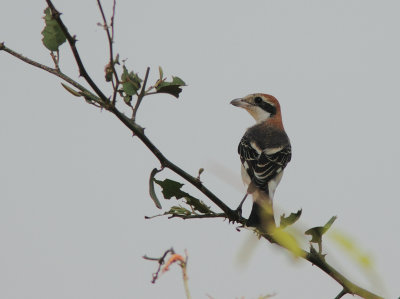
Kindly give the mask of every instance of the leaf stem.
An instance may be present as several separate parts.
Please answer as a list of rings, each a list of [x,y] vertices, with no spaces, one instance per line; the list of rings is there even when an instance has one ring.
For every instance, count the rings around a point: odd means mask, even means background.
[[[146,72],[141,90],[138,96],[135,106],[132,111],[132,120],[135,121],[137,112],[142,100],[146,94],[146,92],[145,90],[149,75],[150,69],[150,67],[147,67]]]

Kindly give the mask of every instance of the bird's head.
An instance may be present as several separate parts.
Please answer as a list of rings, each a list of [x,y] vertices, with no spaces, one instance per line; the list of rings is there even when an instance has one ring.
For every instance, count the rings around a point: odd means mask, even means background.
[[[230,102],[232,105],[243,108],[248,111],[251,116],[255,119],[257,123],[263,122],[269,120],[274,121],[281,122],[281,116],[280,105],[278,101],[274,96],[266,94],[258,93],[254,93],[256,94],[251,94],[242,98],[236,99]]]

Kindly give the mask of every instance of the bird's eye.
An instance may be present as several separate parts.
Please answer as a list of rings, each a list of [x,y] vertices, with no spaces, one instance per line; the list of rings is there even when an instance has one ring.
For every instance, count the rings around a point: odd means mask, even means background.
[[[256,97],[254,100],[254,101],[256,104],[260,104],[262,101],[261,97]]]

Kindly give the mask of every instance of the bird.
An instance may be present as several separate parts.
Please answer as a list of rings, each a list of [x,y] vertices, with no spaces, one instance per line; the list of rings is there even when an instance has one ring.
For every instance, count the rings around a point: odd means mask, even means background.
[[[241,162],[241,173],[243,182],[248,186],[246,194],[237,209],[237,212],[241,215],[243,203],[250,193],[253,198],[253,203],[251,213],[245,224],[248,227],[254,227],[265,231],[269,227],[275,227],[272,202],[276,188],[281,180],[285,168],[290,161],[292,155],[291,144],[288,136],[285,131],[282,120],[280,104],[274,96],[268,94],[258,93],[254,93],[241,98],[235,99],[230,102],[233,105],[245,109],[255,119],[256,124],[248,128],[241,139],[238,147],[238,151]]]

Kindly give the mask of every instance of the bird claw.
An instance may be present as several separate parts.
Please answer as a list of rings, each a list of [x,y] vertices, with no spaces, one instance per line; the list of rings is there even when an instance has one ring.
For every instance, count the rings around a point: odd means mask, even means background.
[[[241,226],[236,227],[236,229],[239,233],[241,230],[242,229],[247,228],[243,225],[239,225]]]

